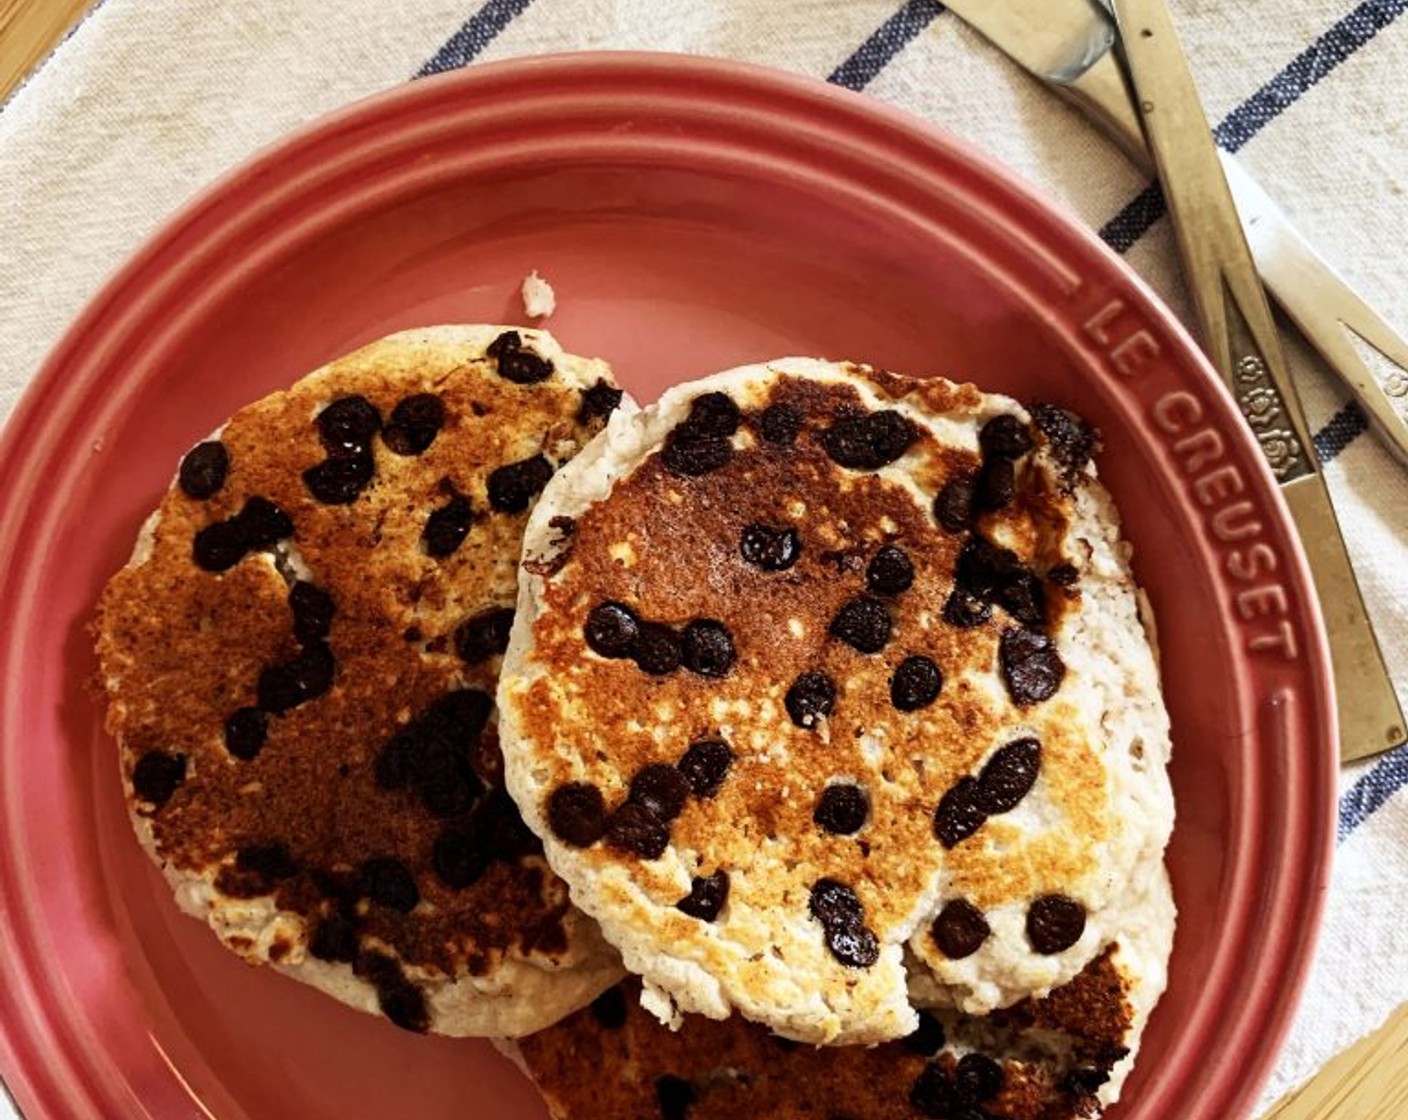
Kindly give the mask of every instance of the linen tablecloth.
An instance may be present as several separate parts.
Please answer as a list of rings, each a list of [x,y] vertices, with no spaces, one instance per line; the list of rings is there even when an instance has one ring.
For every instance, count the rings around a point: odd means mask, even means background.
[[[450,0],[392,4],[379,0],[104,0],[0,110],[0,420],[8,415],[59,335],[112,271],[178,206],[252,152],[329,109],[428,74],[516,55],[581,49],[653,49],[715,55],[780,67],[862,91],[964,137],[1001,160],[1098,231],[1191,323],[1158,193],[1090,127],[932,0]],[[1220,143],[1238,154],[1352,283],[1402,326],[1408,316],[1408,0],[1171,0]],[[1268,1105],[1408,999],[1408,840],[1408,749],[1342,770],[1338,855],[1324,933],[1300,1014],[1263,1099]],[[1408,476],[1383,452],[1344,393],[1293,350],[1302,391],[1349,544],[1401,697],[1408,699]]]

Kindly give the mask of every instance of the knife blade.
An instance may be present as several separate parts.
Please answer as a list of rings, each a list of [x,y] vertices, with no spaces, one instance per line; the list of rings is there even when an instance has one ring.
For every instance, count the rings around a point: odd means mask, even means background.
[[[1121,54],[1169,208],[1189,285],[1202,323],[1205,347],[1245,415],[1258,418],[1253,428],[1305,545],[1329,638],[1335,677],[1342,757],[1359,758],[1397,744],[1404,736],[1404,719],[1370,624],[1265,294],[1187,62],[1164,0],[1114,0]]]
[[[1263,283],[1328,367],[1344,382],[1366,413],[1379,439],[1402,462],[1408,465],[1408,342],[1332,268],[1231,154],[1219,154]],[[1111,17],[1098,0],[948,0],[946,6],[1010,57],[1085,112],[1143,171],[1154,172],[1135,104],[1112,48],[1117,36]],[[1379,355],[1372,366],[1366,359],[1365,347]]]

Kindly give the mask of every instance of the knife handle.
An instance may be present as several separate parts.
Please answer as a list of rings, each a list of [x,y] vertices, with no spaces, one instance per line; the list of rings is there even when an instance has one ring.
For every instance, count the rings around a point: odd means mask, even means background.
[[[1365,614],[1363,601],[1322,473],[1313,472],[1280,488],[1299,532],[1313,578],[1329,642],[1336,693],[1341,760],[1347,762],[1367,757],[1403,743],[1408,729],[1380,648]]]
[[[1408,341],[1359,296],[1293,227],[1285,214],[1236,160],[1224,153],[1222,163],[1264,283],[1305,338],[1353,393],[1385,445],[1403,462],[1408,465]],[[1375,351],[1386,368],[1379,374],[1369,364],[1361,347]]]
[[[1372,755],[1405,741],[1405,719],[1364,602],[1330,496],[1294,390],[1285,378],[1278,347],[1264,350],[1230,285],[1224,287],[1227,347],[1221,371],[1277,482],[1305,549],[1330,648],[1336,696],[1341,760],[1350,761]]]
[[[1204,309],[1208,323],[1221,323],[1221,329],[1212,329],[1206,347],[1258,444],[1279,486],[1318,472],[1319,465],[1296,391],[1292,385],[1263,291],[1251,281],[1239,284],[1225,272],[1221,292],[1211,294],[1214,300],[1221,296],[1221,306]],[[1333,520],[1319,530],[1338,531]]]

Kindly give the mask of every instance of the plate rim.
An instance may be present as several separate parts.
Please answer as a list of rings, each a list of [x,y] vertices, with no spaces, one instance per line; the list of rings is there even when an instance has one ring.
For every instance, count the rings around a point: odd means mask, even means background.
[[[630,75],[632,79],[768,90],[822,109],[826,115],[878,124],[928,149],[941,150],[988,181],[995,181],[1045,223],[1099,257],[1140,300],[1142,311],[1190,349],[1193,345],[1181,323],[1137,273],[1073,216],[972,144],[913,114],[809,77],[737,61],[659,52],[608,51],[529,56],[483,64],[405,84],[358,101],[312,121],[262,147],[192,197],[145,238],[83,308],[31,380],[0,436],[0,550],[7,578],[0,602],[15,598],[16,538],[24,538],[33,496],[25,478],[66,441],[51,434],[65,425],[46,419],[45,405],[78,393],[88,382],[61,376],[68,366],[86,367],[90,382],[104,367],[90,352],[117,332],[112,324],[141,317],[127,289],[143,290],[138,279],[191,230],[225,210],[249,210],[263,174],[277,180],[280,163],[334,141],[359,125],[385,123],[403,112],[430,107],[450,94],[572,75]],[[1221,1101],[1235,1111],[1244,1109],[1269,1074],[1305,984],[1323,912],[1334,838],[1334,782],[1324,782],[1320,844],[1302,892],[1310,900],[1305,931],[1279,955],[1298,977],[1279,1000],[1271,1020],[1261,1020],[1251,1061],[1237,1071],[1241,1090],[1227,1088],[1230,1076],[1221,1079]],[[0,1053],[7,1082],[22,1108],[38,1110],[40,1100],[33,1073],[17,1060],[25,1044],[25,1022],[12,993],[27,993],[35,977],[13,974],[24,953],[0,957]],[[1320,765],[1333,775],[1334,713],[1324,632],[1314,595],[1303,598],[1311,626],[1307,666],[1319,712]],[[1303,551],[1269,473],[1254,452],[1242,458],[1255,464],[1272,499],[1289,549],[1285,558],[1304,587],[1311,587]],[[0,928],[14,934],[16,882],[0,876]],[[68,1053],[65,1072],[74,1092],[86,1080],[78,1060]],[[1244,425],[1236,430],[1246,452],[1255,445]],[[0,770],[12,741],[7,732],[0,743]],[[1199,354],[1205,378],[1216,385],[1215,376]],[[7,646],[0,648],[0,668],[11,662]],[[223,226],[218,221],[206,238],[217,241]],[[7,694],[15,683],[7,673],[3,685]],[[0,856],[0,870],[10,865],[10,856]],[[7,833],[16,822],[2,822]]]

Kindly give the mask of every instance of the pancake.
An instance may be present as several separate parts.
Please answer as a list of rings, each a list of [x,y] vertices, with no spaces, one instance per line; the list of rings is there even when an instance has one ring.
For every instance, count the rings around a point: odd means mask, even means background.
[[[1132,921],[1167,841],[1174,813],[1165,770],[1170,741],[1154,663],[1112,503],[1093,472],[1096,434],[1071,414],[938,379],[915,380],[857,365],[784,358],[675,388],[645,412],[622,416],[549,484],[526,529],[524,577],[499,694],[507,786],[578,904],[644,980],[642,999],[666,1022],[690,1012],[721,1019],[735,1012],[802,1043],[869,1043],[904,1037],[916,1027],[915,1000],[981,1013],[1045,993],[1077,976]],[[912,999],[905,956],[917,964]]]
[[[1149,1009],[1163,988],[1162,964],[1169,946],[1137,938],[1112,942],[1073,979],[1044,997],[975,1019],[951,1008],[925,1015],[910,1038],[871,1047],[812,1047],[790,1042],[736,1016],[722,1022],[687,1015],[678,1031],[671,1031],[638,1005],[639,982],[631,977],[561,1023],[504,1048],[536,1084],[554,1120],[738,1120],[906,1120],[923,1116],[954,1120],[1071,1120],[1096,1116],[1118,1098],[1131,1067]],[[1149,907],[1172,916],[1166,875],[1160,872],[1150,885]],[[1166,921],[1143,927],[1157,939],[1172,926]]]
[[[126,565],[103,592],[96,625],[109,731],[119,740],[122,782],[139,839],[166,874],[182,910],[204,920],[230,949],[411,1030],[458,1035],[517,1035],[543,1027],[585,1003],[622,975],[616,955],[569,899],[504,789],[493,697],[516,592],[516,569],[527,512],[550,474],[599,430],[622,397],[604,363],[568,355],[545,333],[486,326],[447,326],[403,332],[369,345],[238,411],[216,435],[192,449]]]

